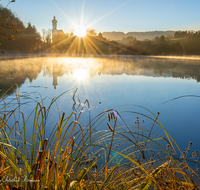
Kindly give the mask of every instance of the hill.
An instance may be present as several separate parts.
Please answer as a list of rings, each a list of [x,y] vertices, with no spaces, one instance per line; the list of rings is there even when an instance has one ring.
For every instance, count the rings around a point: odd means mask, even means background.
[[[103,37],[111,40],[122,40],[123,36],[124,37],[132,36],[137,38],[136,39],[140,40],[144,40],[147,39],[151,40],[155,38],[157,36],[159,37],[163,35],[164,36],[174,36],[175,32],[176,31],[157,31],[141,32],[129,32],[125,34],[126,33],[121,32],[117,32],[113,31],[114,32],[104,32],[102,33]]]

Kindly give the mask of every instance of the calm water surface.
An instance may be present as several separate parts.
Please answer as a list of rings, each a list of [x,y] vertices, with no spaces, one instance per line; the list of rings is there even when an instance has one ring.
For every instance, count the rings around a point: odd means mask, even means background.
[[[52,130],[59,118],[59,113],[64,112],[69,115],[73,110],[79,112],[81,107],[80,103],[82,103],[87,99],[89,100],[91,109],[90,108],[91,119],[95,117],[100,112],[120,105],[133,104],[143,106],[149,109],[156,115],[159,110],[160,114],[159,119],[166,129],[177,142],[182,150],[187,148],[189,141],[193,142],[192,150],[200,150],[200,98],[188,96],[164,103],[162,103],[177,97],[188,95],[195,95],[200,96],[200,60],[151,58],[145,57],[132,57],[72,58],[58,58],[45,57],[41,58],[18,59],[10,60],[4,60],[0,61],[0,92],[13,84],[17,83],[19,86],[20,99],[21,103],[20,109],[25,112],[26,118],[36,105],[36,101],[43,100],[43,104],[47,107],[50,103],[52,98],[56,97],[65,91],[72,89],[61,97],[51,111],[51,116],[48,122],[48,131]],[[138,115],[140,120],[145,119],[144,127],[150,129],[153,122],[142,116],[137,114],[133,115],[122,113],[122,116],[127,123],[133,126]],[[2,108],[6,103],[16,108],[15,92],[11,90],[5,102],[1,102],[0,108]],[[145,114],[150,115],[148,112],[138,107],[129,106],[115,109],[118,111],[127,111],[131,110]],[[86,123],[88,122],[88,109],[85,108],[82,116]],[[162,134],[162,130],[155,126],[154,132]],[[102,129],[107,129],[106,123],[99,126]],[[78,89],[73,101],[72,97],[76,88]],[[124,123],[119,121],[120,126]],[[31,118],[30,120],[30,129],[31,131]]]

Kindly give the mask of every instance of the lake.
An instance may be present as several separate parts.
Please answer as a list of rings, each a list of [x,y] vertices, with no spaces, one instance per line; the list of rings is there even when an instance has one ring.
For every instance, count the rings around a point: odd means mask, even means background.
[[[190,154],[195,150],[200,150],[200,61],[199,57],[174,58],[170,57],[166,58],[160,57],[136,56],[110,56],[105,57],[87,57],[83,58],[79,57],[42,57],[0,60],[0,93],[12,85],[17,83],[19,88],[20,100],[20,108],[25,114],[26,118],[36,105],[36,101],[43,102],[44,106],[48,106],[52,99],[69,90],[58,99],[57,103],[51,111],[51,116],[48,121],[48,129],[47,136],[59,120],[59,114],[64,112],[69,116],[73,110],[79,114],[82,104],[86,99],[90,101],[90,121],[102,111],[113,108],[119,112],[128,125],[134,126],[137,115],[140,121],[144,120],[144,127],[150,130],[153,122],[143,115],[153,116],[143,108],[132,105],[139,105],[148,109],[156,115],[160,112],[159,119],[165,128],[176,141],[182,150],[188,147],[188,143],[192,140],[193,144]],[[16,98],[16,93],[12,88],[7,94],[5,101],[1,101],[0,109],[8,104],[12,108],[6,108],[7,111],[18,105]],[[82,115],[83,120],[88,124],[88,108],[84,107]],[[153,131],[163,136],[163,131],[156,125]],[[98,125],[99,130],[105,129],[108,130],[106,123]],[[131,116],[122,111],[130,111],[139,112]],[[119,125],[124,125],[122,121],[119,120]],[[30,121],[30,128],[27,130],[31,130],[31,118]]]

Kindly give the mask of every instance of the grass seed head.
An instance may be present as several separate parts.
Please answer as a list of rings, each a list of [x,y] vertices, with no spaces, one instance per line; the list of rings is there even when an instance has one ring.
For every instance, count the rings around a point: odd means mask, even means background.
[[[110,114],[108,113],[107,117],[108,115],[108,122],[110,122],[111,118]]]
[[[186,148],[186,152],[189,152],[190,151],[189,148]]]
[[[170,148],[170,145],[168,143],[166,146],[167,150],[171,149]]]

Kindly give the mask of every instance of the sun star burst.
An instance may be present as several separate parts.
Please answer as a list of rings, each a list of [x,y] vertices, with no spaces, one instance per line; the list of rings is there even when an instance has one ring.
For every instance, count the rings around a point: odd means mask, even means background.
[[[74,34],[79,37],[84,37],[86,34],[86,28],[82,25],[77,25],[76,27],[75,25]]]

